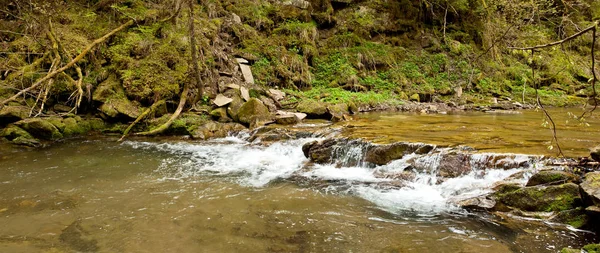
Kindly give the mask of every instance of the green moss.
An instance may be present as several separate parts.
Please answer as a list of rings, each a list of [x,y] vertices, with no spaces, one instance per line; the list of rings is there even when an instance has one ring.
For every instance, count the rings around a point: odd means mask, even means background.
[[[585,246],[584,245],[583,250],[584,250],[589,253],[600,253],[600,244],[589,244]]]

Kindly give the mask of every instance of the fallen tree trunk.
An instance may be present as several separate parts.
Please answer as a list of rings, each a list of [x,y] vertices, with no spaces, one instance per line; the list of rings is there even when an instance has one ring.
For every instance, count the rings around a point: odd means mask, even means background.
[[[103,42],[116,33],[132,25],[135,21],[131,20],[113,30],[100,38],[96,39],[71,61],[64,66],[56,70],[49,73],[45,76],[37,81],[29,87],[22,90],[13,96],[5,100],[0,103],[0,107],[11,101],[13,101],[25,93],[37,87],[52,78],[68,69],[72,67],[80,60],[88,54],[91,50],[93,48],[97,45]]]

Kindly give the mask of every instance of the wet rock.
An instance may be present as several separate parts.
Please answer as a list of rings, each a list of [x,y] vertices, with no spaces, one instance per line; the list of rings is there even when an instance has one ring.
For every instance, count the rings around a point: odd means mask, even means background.
[[[489,210],[493,209],[496,205],[496,201],[486,196],[478,196],[480,197],[475,197],[459,201],[458,205],[466,209],[473,210]]]
[[[297,105],[296,109],[298,112],[307,114],[307,116],[311,118],[315,118],[330,119],[330,115],[328,112],[326,104],[325,104],[321,102],[308,100],[303,100]]]
[[[237,115],[238,117],[238,121],[241,123],[250,125],[251,123],[255,123],[259,120],[263,120],[269,118],[269,111],[267,107],[259,100],[255,98],[251,98],[248,102],[245,103],[241,106]]]
[[[549,220],[553,222],[568,224],[575,228],[581,229],[585,227],[590,222],[588,216],[583,208],[576,208],[578,209],[567,210],[558,212],[556,215],[552,216]]]
[[[590,172],[585,174],[583,182],[580,185],[584,201],[589,205],[593,205],[600,206],[600,174],[599,170],[594,172]]]
[[[211,121],[209,121],[204,124],[194,129],[191,133],[192,139],[206,140],[212,138],[223,138],[233,133],[241,131],[247,129],[243,125],[236,123],[222,123]]]
[[[232,102],[234,100],[231,98],[227,97],[222,94],[218,94],[214,100],[213,101],[213,102],[216,106],[221,107],[226,105]]]
[[[12,123],[21,120],[26,119],[29,115],[30,110],[28,107],[24,106],[14,106],[8,105],[10,106],[5,106],[0,109],[0,125],[2,125]]]
[[[384,165],[394,160],[401,159],[404,155],[412,153],[425,154],[432,150],[434,146],[426,144],[422,144],[408,143],[399,142],[391,144],[383,145],[374,145],[368,149],[365,155],[365,161],[371,163],[378,165]]]
[[[37,139],[32,136],[26,131],[14,125],[10,125],[1,131],[0,132],[0,137],[3,137],[15,144],[33,147],[37,147],[41,145],[41,144]]]
[[[467,154],[459,153],[452,153],[443,155],[438,168],[438,174],[445,178],[452,178],[464,175],[469,173],[472,169],[469,161],[471,157]]]
[[[310,142],[303,144],[302,149],[303,153],[306,158],[310,158],[309,152],[311,148],[319,143],[318,141],[313,141],[311,142]]]
[[[327,107],[327,111],[331,116],[331,121],[336,122],[343,121],[344,119],[344,115],[350,114],[349,113],[348,105],[344,103],[340,103],[340,104],[331,105]]]
[[[598,162],[600,162],[600,145],[595,147],[591,150],[590,155],[590,157],[594,160]]]
[[[15,124],[29,133],[35,137],[46,140],[54,140],[59,139],[63,137],[58,128],[57,128],[51,123],[43,119],[39,118],[30,118],[28,119],[22,120],[16,123]]]
[[[228,117],[227,110],[226,108],[222,107],[212,110],[210,113],[211,116],[216,119],[220,122],[226,123],[227,122],[231,122],[232,120],[232,119]]]
[[[542,211],[546,212],[553,211],[562,211],[576,208],[581,206],[581,198],[579,194],[579,188],[576,184],[570,183],[556,186],[537,186],[527,187],[505,193],[496,192],[495,195],[498,201],[508,206],[520,209],[526,211]]]
[[[547,185],[551,185],[560,184],[568,182],[578,182],[580,178],[574,174],[568,172],[552,170],[543,170],[531,176],[526,185],[526,186]]]
[[[295,117],[297,116],[293,114],[289,114],[287,115],[279,115],[275,117],[275,121],[277,124],[284,125],[290,125],[297,124],[299,121],[298,117]]]
[[[302,149],[305,156],[315,163],[322,164],[328,164],[333,162],[333,156],[335,147],[338,143],[338,139],[326,139],[325,141],[319,142],[308,143],[303,145]]]

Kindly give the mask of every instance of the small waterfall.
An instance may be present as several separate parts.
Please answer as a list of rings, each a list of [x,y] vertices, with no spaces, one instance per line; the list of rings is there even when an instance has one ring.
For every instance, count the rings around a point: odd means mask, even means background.
[[[407,153],[400,158],[380,166],[367,162],[367,153],[375,147],[389,147],[354,139],[336,139],[324,147],[330,156],[330,163],[322,164],[309,163],[302,150],[303,144],[315,141],[327,142],[321,138],[308,137],[285,133],[292,137],[279,141],[263,141],[259,138],[250,138],[256,134],[240,134],[230,137],[197,143],[180,142],[176,143],[157,143],[126,141],[122,144],[136,148],[154,150],[170,154],[157,173],[163,174],[165,180],[183,180],[196,177],[217,176],[226,180],[234,180],[239,183],[251,187],[263,187],[277,180],[286,180],[299,183],[307,180],[311,183],[301,185],[325,190],[327,193],[350,194],[363,198],[390,212],[415,212],[421,214],[435,214],[461,210],[455,203],[460,200],[488,193],[494,184],[520,171],[534,167],[541,161],[542,157],[510,154],[477,153],[460,149],[430,147],[424,151],[420,148],[427,144],[415,144],[405,145]],[[517,179],[524,183],[526,178]]]

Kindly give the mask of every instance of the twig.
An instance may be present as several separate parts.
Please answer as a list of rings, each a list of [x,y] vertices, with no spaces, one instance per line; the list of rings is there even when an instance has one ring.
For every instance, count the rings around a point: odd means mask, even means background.
[[[533,50],[538,49],[555,46],[569,41],[574,39],[589,31],[594,30],[596,30],[597,25],[598,27],[598,22],[596,22],[591,26],[573,35],[562,40],[556,41],[551,43],[529,47],[520,48],[518,47],[508,47],[508,49],[523,50]]]

